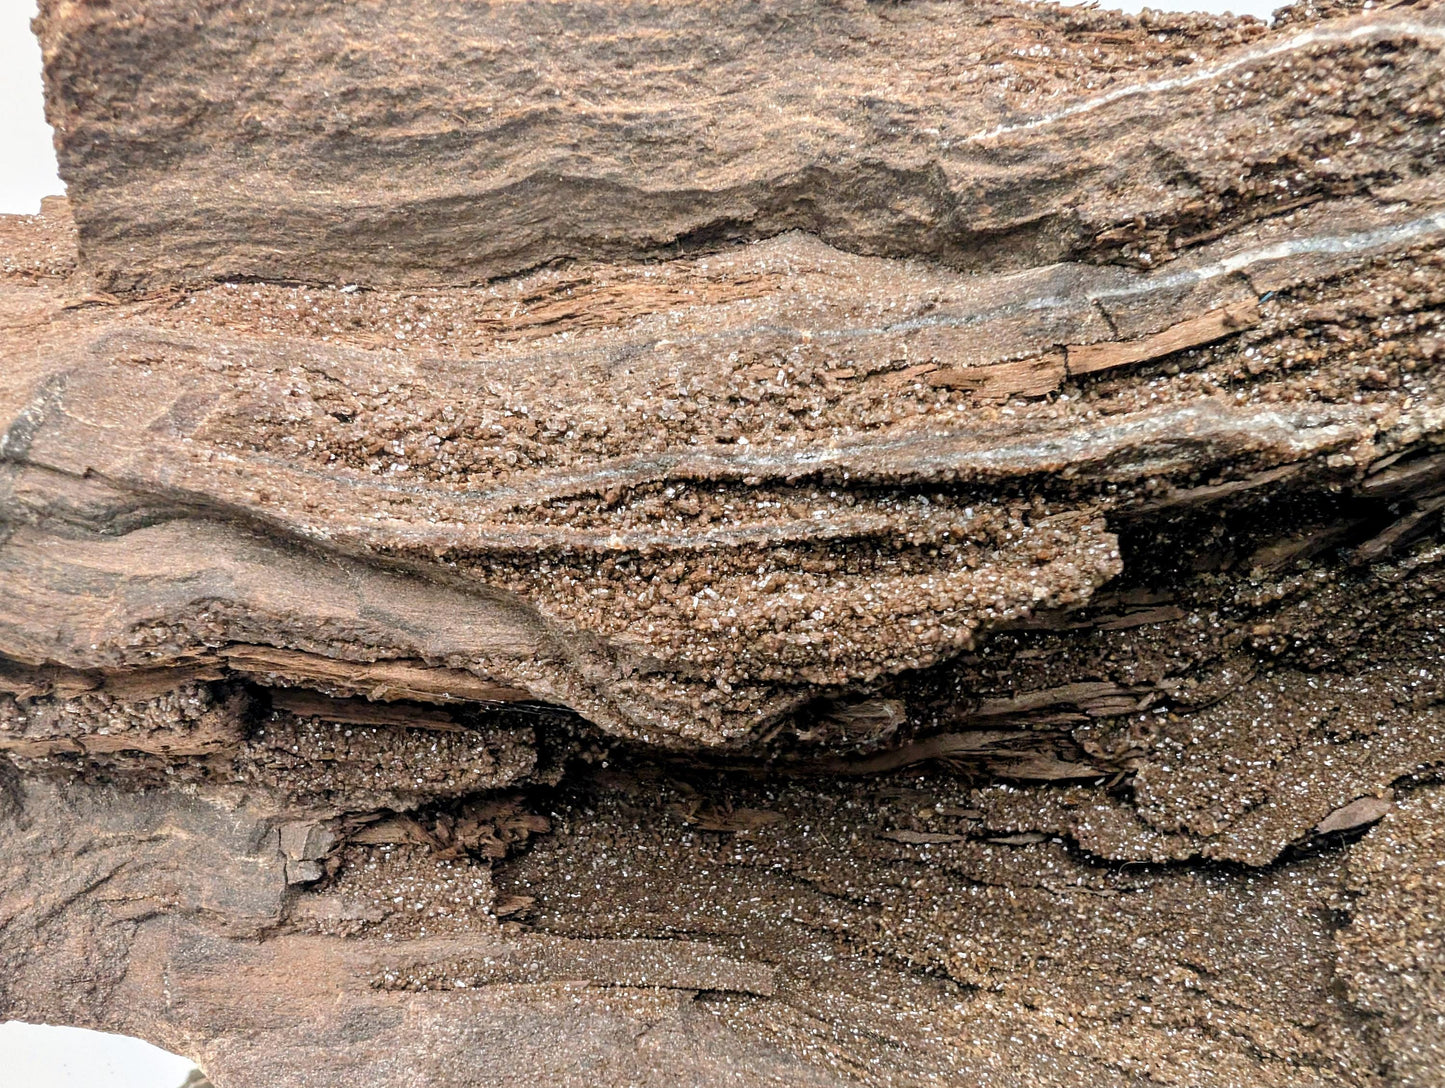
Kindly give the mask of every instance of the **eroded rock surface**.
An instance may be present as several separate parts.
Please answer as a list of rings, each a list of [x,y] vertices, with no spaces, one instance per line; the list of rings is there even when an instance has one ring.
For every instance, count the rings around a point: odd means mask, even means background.
[[[83,252],[106,285],[131,287],[228,276],[270,279],[468,282],[526,270],[558,258],[655,256],[802,229],[848,251],[929,258],[958,268],[1026,268],[1087,253],[1150,265],[1226,228],[1344,191],[1433,172],[1443,104],[1437,73],[1445,26],[1433,5],[1399,6],[1353,18],[1281,26],[1176,15],[1133,24],[1106,13],[987,3],[751,3],[746,0],[501,3],[463,8],[435,0],[405,4],[125,0],[45,4],[39,22],[64,175],[76,189]]]
[[[215,1084],[1430,1085],[1442,1054],[1439,774],[1445,755],[1445,206],[1440,6],[1289,10],[1276,24],[985,5],[185,5],[44,3],[49,100],[72,198],[0,224],[0,1015],[126,1030],[198,1059]]]

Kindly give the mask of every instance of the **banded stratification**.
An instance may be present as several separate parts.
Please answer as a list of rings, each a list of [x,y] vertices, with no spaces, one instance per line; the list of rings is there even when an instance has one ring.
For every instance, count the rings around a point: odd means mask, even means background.
[[[0,1015],[125,1030],[197,1058],[217,1085],[571,1084],[1432,1085],[1444,1056],[1445,961],[1432,896],[1440,863],[1445,472],[1445,6],[1288,9],[1274,23],[990,3],[206,3],[46,0],[37,23],[68,200],[0,223],[0,813]]]

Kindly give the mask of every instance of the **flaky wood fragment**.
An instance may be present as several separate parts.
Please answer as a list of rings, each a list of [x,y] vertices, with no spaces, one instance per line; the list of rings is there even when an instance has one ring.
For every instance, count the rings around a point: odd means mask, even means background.
[[[443,712],[414,705],[398,706],[358,699],[330,698],[308,690],[275,689],[269,694],[272,707],[300,717],[314,717],[333,722],[364,725],[391,726],[446,732],[456,732],[462,729],[452,717]]]
[[[1260,313],[1258,305],[1252,302],[1219,309],[1173,325],[1159,333],[1135,340],[1071,346],[1066,349],[1066,369],[1069,376],[1083,375],[1148,361],[1191,348],[1199,347],[1238,333],[1259,323]]]
[[[1066,377],[1065,355],[1061,352],[1052,352],[1022,360],[963,369],[943,368],[929,373],[926,380],[933,387],[968,391],[986,397],[1006,398],[1010,395],[1041,396],[1057,389]]]
[[[213,665],[177,666],[153,669],[89,670],[23,664],[12,659],[0,657],[0,691],[20,698],[55,697],[64,699],[101,692],[126,701],[143,700],[170,691],[185,684],[223,679],[225,672]]]
[[[1391,798],[1362,797],[1332,812],[1316,826],[1317,833],[1324,835],[1357,829],[1380,820],[1392,810],[1393,802]]]
[[[956,763],[963,768],[976,768],[994,777],[1031,781],[1061,781],[1104,778],[1120,769],[1090,762],[1060,730],[994,730],[980,729],[957,733],[939,733],[869,757],[840,758],[804,763],[798,769],[810,773],[875,775],[926,762]]]
[[[1128,341],[1108,341],[1085,345],[1067,345],[1062,350],[1015,361],[963,369],[943,368],[927,373],[927,384],[939,388],[965,390],[987,397],[1040,396],[1057,390],[1066,379],[1149,361],[1220,340],[1258,324],[1260,317],[1258,305],[1251,302],[1216,310],[1178,323],[1150,336]]]
[[[1445,483],[1445,455],[1435,454],[1416,458],[1399,463],[1397,457],[1391,457],[1388,464],[1382,464],[1380,470],[1371,473],[1360,485],[1362,492],[1371,497],[1389,501],[1413,494],[1428,496],[1437,493]]]
[[[385,701],[406,700],[447,703],[468,702],[474,703],[513,702],[533,698],[526,689],[489,682],[468,671],[430,666],[418,661],[343,662],[326,656],[263,646],[232,645],[221,648],[216,655],[235,674],[260,680],[270,686],[287,685],[358,694],[368,699]]]

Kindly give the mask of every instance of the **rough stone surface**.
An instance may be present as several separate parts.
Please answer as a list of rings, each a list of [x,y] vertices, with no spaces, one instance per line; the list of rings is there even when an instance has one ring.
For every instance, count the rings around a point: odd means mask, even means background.
[[[69,197],[0,227],[0,1016],[124,1030],[197,1059],[216,1086],[581,1085],[1417,1086],[1437,1084],[1445,1049],[1442,792],[1445,763],[1445,136],[1445,7],[1293,7],[1275,23],[982,4],[196,4],[46,0],[37,23]]]
[[[850,252],[925,257],[959,269],[1024,268],[1086,254],[1156,265],[1203,236],[1327,196],[1433,172],[1444,100],[1438,76],[1445,23],[1431,6],[1397,6],[1361,17],[1277,28],[1196,16],[1155,17],[1147,26],[1101,12],[1024,8],[1007,2],[923,3],[579,0],[541,5],[513,0],[484,5],[266,0],[241,6],[219,0],[54,1],[38,19],[65,179],[76,189],[82,251],[105,286],[146,289],[174,281],[237,277],[307,281],[475,282],[569,258],[660,256],[801,229]]]

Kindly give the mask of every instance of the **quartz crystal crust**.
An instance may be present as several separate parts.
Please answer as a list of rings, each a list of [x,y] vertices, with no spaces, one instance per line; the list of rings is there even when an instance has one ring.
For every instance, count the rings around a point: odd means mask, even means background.
[[[1445,58],[1445,6],[1294,6],[1273,22],[987,3],[325,3],[44,0],[37,23],[67,196],[0,229],[0,1016],[126,1031],[197,1059],[217,1087],[357,1085],[1434,1085],[1445,1050],[1445,939],[1430,890],[1445,849],[1435,829],[1445,752]]]

